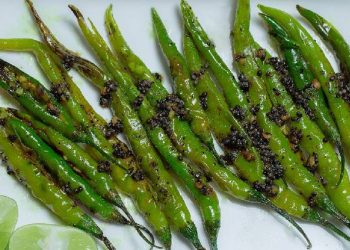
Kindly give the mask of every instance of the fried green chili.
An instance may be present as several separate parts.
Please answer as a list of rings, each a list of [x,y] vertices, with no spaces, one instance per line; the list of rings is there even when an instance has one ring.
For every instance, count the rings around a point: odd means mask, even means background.
[[[66,161],[51,148],[36,134],[34,130],[26,125],[26,124],[15,118],[9,118],[7,122],[12,128],[23,144],[32,149],[37,154],[39,159],[46,165],[58,181],[62,190],[63,190],[68,194],[81,202],[93,213],[103,220],[117,222],[123,224],[128,224],[129,222],[111,205],[94,191],[83,178],[76,174]]]
[[[123,170],[116,169],[119,167],[112,164],[111,173],[113,179],[123,191],[132,196],[137,203],[140,209],[154,228],[157,234],[166,247],[170,247],[171,243],[171,234],[166,219],[153,200],[151,191],[146,180],[139,179],[135,180],[135,173],[138,173],[138,167],[134,158],[133,154],[127,153],[130,152],[126,145],[114,136],[116,130],[115,126],[119,123],[114,124],[115,118],[108,124],[95,112],[63,68],[61,68],[61,72],[57,71],[57,67],[51,67],[51,70],[45,70],[50,68],[47,64],[54,65],[53,59],[59,62],[55,57],[50,58],[51,54],[49,50],[36,41],[28,39],[16,39],[14,43],[3,45],[4,49],[15,50],[28,50],[34,53],[38,60],[40,65],[44,70],[50,80],[54,81],[55,77],[52,76],[52,72],[59,76],[61,74],[69,84],[72,97],[76,98],[85,110],[89,117],[92,124],[90,128],[93,135],[94,142],[92,144],[99,149],[103,148],[103,153],[107,153],[109,157],[105,158],[106,154],[103,157],[90,147],[89,151],[94,153],[94,155],[98,155],[98,159],[103,161],[110,160],[112,155],[117,157],[117,162],[123,166]],[[33,14],[45,38],[50,32],[35,11],[34,7],[30,5]],[[111,81],[109,85],[114,85]],[[159,216],[154,215],[159,214]]]
[[[2,123],[0,129],[0,147],[3,153],[1,156],[3,161],[7,165],[9,173],[13,173],[18,180],[27,187],[33,196],[41,202],[64,222],[69,225],[76,227],[90,234],[103,241],[108,249],[115,249],[109,241],[103,234],[101,230],[89,216],[54,183],[49,175],[44,168],[30,153],[29,151],[20,144],[19,140],[9,140],[9,138],[14,138],[15,134],[7,125],[7,118],[1,114],[1,119]]]
[[[345,165],[345,159],[343,150],[341,144],[341,139],[336,125],[326,103],[325,97],[318,81],[314,76],[311,71],[294,42],[289,37],[283,28],[266,15],[261,15],[269,25],[271,29],[271,34],[279,41],[281,49],[283,53],[285,62],[292,80],[293,84],[289,84],[287,89],[293,98],[295,103],[304,108],[305,112],[311,119],[315,121],[322,131],[326,136],[325,140],[330,139],[337,147],[341,157],[342,163],[342,168],[340,177],[338,183],[341,181]],[[276,63],[283,66],[283,63]]]
[[[192,130],[211,148],[214,149],[213,141],[210,130],[208,119],[203,109],[205,109],[205,102],[203,99],[200,103],[199,97],[195,91],[189,70],[185,60],[178,50],[175,44],[170,38],[164,25],[157,12],[153,8],[152,12],[153,24],[156,35],[158,39],[158,43],[169,63],[170,72],[172,76],[174,92],[184,101],[184,105],[188,112]]]
[[[248,71],[242,73],[249,73],[250,81],[255,83],[249,88],[248,95],[249,93],[253,113],[256,113],[256,120],[265,132],[272,135],[269,140],[269,144],[273,152],[277,155],[285,170],[285,175],[307,198],[314,197],[315,189],[319,192],[317,196],[318,205],[327,211],[333,214],[346,223],[348,223],[347,219],[342,216],[327,197],[323,188],[314,177],[307,170],[295,154],[290,150],[288,139],[283,135],[278,126],[276,126],[268,119],[266,113],[270,110],[271,105],[264,89],[263,84],[259,78],[259,73],[256,67],[254,59],[246,60],[244,50],[250,54],[250,48],[246,49],[237,47],[236,59],[240,61],[246,67],[240,67],[240,71]],[[247,112],[247,117],[254,120],[255,119],[249,111],[249,105],[231,72],[216,52],[214,46],[208,46],[209,40],[203,29],[194,15],[189,5],[183,0],[181,4],[184,22],[201,54],[208,61],[209,65],[223,90],[227,101],[232,109],[237,105]],[[235,42],[234,45],[240,44],[243,46],[248,42],[249,36],[249,19],[243,21],[243,26],[239,25],[235,25],[235,29],[238,29],[237,36],[244,33],[239,42]],[[236,98],[227,93],[239,92],[238,96],[244,99],[241,103],[235,103]],[[239,2],[245,6],[239,10],[245,10],[249,16],[249,2],[245,3]],[[249,65],[249,71],[246,70]]]
[[[240,169],[239,166],[236,166],[242,176],[248,180],[254,187],[268,193],[269,197],[275,205],[285,210],[292,215],[313,222],[322,224],[327,228],[333,231],[334,225],[328,227],[328,222],[324,223],[324,220],[313,208],[309,207],[307,203],[302,196],[290,190],[282,179],[275,179],[273,182],[266,177],[266,169],[263,169],[258,165],[253,168],[246,168]],[[225,132],[230,127],[235,116],[238,118],[243,118],[243,114],[236,109],[231,113],[222,95],[216,87],[209,74],[207,71],[202,71],[199,78],[195,87],[199,94],[205,92],[207,93],[208,98],[207,102],[208,106],[207,112],[211,127],[217,137],[220,138],[220,134]],[[201,58],[191,38],[188,34],[185,34],[184,41],[184,53],[188,63],[189,67],[192,72],[201,72],[200,70],[203,70],[203,66]],[[261,136],[261,140],[257,140],[256,146],[261,149],[263,158],[266,159],[268,154],[267,141],[268,135],[261,133],[256,133],[255,136],[257,137]],[[344,237],[344,233],[340,233],[340,237]],[[334,232],[338,234],[340,230],[335,230]],[[348,239],[347,235],[345,238]]]
[[[329,106],[339,129],[343,144],[346,150],[348,150],[350,143],[350,135],[347,128],[347,125],[350,120],[350,108],[346,101],[346,96],[343,98],[341,94],[342,89],[340,87],[344,87],[336,76],[330,63],[321,49],[311,36],[299,22],[285,12],[272,8],[264,6],[259,6],[260,9],[282,27],[296,44],[298,47],[301,53],[310,67],[314,75],[318,80],[327,98]]]
[[[326,41],[330,43],[336,53],[336,54],[340,61],[340,66],[343,73],[347,76],[347,80],[349,80],[350,74],[350,49],[349,45],[341,34],[331,23],[321,16],[316,13],[312,11],[297,5],[297,9],[302,16],[307,19],[310,23],[317,31],[322,37]]]
[[[118,207],[124,208],[124,205],[118,193],[117,188],[110,175],[111,171],[111,164],[107,161],[103,161],[97,162],[79,146],[62,135],[62,134],[34,119],[27,114],[11,109],[10,112],[18,118],[25,122],[34,129],[37,134],[47,143],[53,147],[59,152],[64,155],[66,161],[72,163],[79,173],[84,176],[91,187],[93,187],[96,192],[105,199]],[[135,228],[143,239],[149,244],[154,245],[154,239],[152,234],[148,230],[148,229],[136,223],[131,216],[127,216],[130,218],[130,225],[135,226]],[[151,238],[151,242],[146,238],[140,230],[146,233]],[[1,111],[5,113],[7,111]]]
[[[182,150],[189,159],[198,164],[199,164],[206,173],[214,178],[222,189],[231,195],[244,200],[249,200],[265,204],[272,208],[291,222],[300,230],[300,227],[282,210],[276,207],[264,196],[260,193],[250,188],[250,186],[241,180],[230,171],[220,164],[210,150],[204,146],[201,142],[192,132],[187,123],[179,119],[172,119],[170,127],[174,129],[172,135],[176,140],[176,144],[179,150]],[[76,16],[87,39],[101,59],[104,64],[114,76],[116,79],[121,76],[119,75],[124,73],[118,62],[114,60],[108,47],[98,33],[92,24],[93,32],[89,31],[79,10],[73,6],[70,7]],[[123,83],[126,94],[131,95],[129,96],[131,104],[138,95],[134,96],[137,91],[129,91],[132,89],[132,82],[130,78],[130,84]],[[140,107],[144,107],[150,104],[144,99]],[[304,232],[300,231],[305,236]]]

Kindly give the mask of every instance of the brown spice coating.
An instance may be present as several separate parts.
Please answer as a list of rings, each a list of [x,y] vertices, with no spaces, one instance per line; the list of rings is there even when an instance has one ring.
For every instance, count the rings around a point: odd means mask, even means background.
[[[267,117],[272,121],[276,123],[278,126],[282,126],[285,124],[286,124],[290,117],[285,109],[282,105],[277,105],[279,106],[273,106],[269,112],[267,113]]]
[[[143,94],[141,94],[137,96],[134,100],[132,104],[132,107],[137,110],[139,109],[142,104],[143,101],[145,97]]]
[[[118,141],[119,142],[114,143],[113,146],[113,155],[118,158],[124,159],[132,155],[132,153],[128,148],[127,149],[123,143]]]
[[[141,92],[139,93],[146,94],[148,92],[151,87],[153,83],[154,82],[147,80],[142,80],[138,82],[137,81],[137,85],[136,83],[137,89]]]
[[[99,161],[98,164],[97,169],[99,173],[106,173],[110,174],[111,172],[111,163],[109,161],[103,160],[101,161]]]
[[[205,65],[202,65],[199,71],[195,71],[191,73],[191,80],[192,80],[194,84],[198,84],[199,79],[203,76],[209,67],[209,65],[207,64],[203,64]]]
[[[292,98],[294,102],[298,107],[302,107],[310,118],[311,119],[315,119],[315,115],[311,108],[309,107],[308,103],[310,99],[310,96],[312,96],[312,92],[316,90],[317,84],[313,84],[311,83],[302,90],[298,90],[293,82],[292,78],[290,76],[288,71],[288,67],[284,60],[282,61],[275,57],[271,57],[268,61],[269,64],[273,66],[275,70],[279,73],[280,79],[280,81],[283,85],[289,94]],[[275,93],[277,96],[276,92]]]
[[[116,91],[117,87],[117,85],[114,81],[110,80],[106,82],[100,92],[100,97],[99,102],[102,107],[109,107],[111,103],[112,97],[112,93]]]
[[[349,104],[350,104],[350,85],[348,80],[344,74],[340,73],[337,73],[333,76],[332,76],[330,80],[332,81],[336,81],[338,91],[336,94],[336,96],[341,98],[346,102]]]
[[[242,151],[246,149],[247,143],[246,139],[233,127],[231,127],[231,129],[230,134],[229,134],[224,138],[221,141],[221,142],[225,148],[235,151]]]
[[[173,94],[169,94],[167,97],[162,100],[158,101],[157,106],[157,111],[156,115],[148,120],[147,123],[150,127],[152,130],[152,128],[159,127],[163,128],[167,135],[171,136],[172,132],[170,125],[170,123],[169,116],[171,112],[174,112],[176,116],[183,120],[187,117],[188,112],[185,107],[184,103],[177,95]]]
[[[236,107],[230,109],[230,110],[232,114],[237,120],[242,121],[245,119],[245,112],[243,108],[238,105],[234,106]]]
[[[7,135],[9,136],[7,137],[10,142],[12,143],[16,141],[17,140],[17,136],[13,134],[9,134],[11,135]]]
[[[115,115],[111,120],[104,128],[104,134],[107,139],[113,138],[112,137],[117,135],[123,131],[123,125],[119,118],[118,119]]]
[[[52,86],[50,91],[56,99],[57,100],[60,102],[64,102],[69,100],[70,96],[68,88],[68,85],[65,83],[59,83]]]
[[[315,153],[311,153],[313,154],[309,156],[305,165],[311,172],[315,173],[318,167],[318,155]]]
[[[250,112],[254,115],[255,115],[259,112],[260,108],[260,104],[255,104],[257,105],[253,105],[250,109]]]
[[[269,147],[268,138],[267,140],[262,130],[258,125],[256,121],[252,121],[252,122],[245,124],[244,127],[252,141],[253,146],[258,150],[261,159],[264,164],[264,174],[268,182],[272,180],[277,179],[283,177],[284,172],[283,168],[281,164],[277,159],[276,155],[273,153]]]
[[[207,92],[203,92],[203,93],[199,95],[199,97],[200,103],[203,109],[203,110],[207,110],[208,108],[208,103],[207,105],[208,98],[208,94]]]
[[[247,79],[245,75],[241,73],[241,74],[238,75],[239,86],[241,90],[245,93],[247,93],[248,92],[251,85],[250,81]]]
[[[299,145],[302,139],[303,135],[301,130],[295,128],[291,128],[288,134],[288,138],[290,143],[292,144],[292,148],[294,152],[296,152],[300,150],[300,149]]]

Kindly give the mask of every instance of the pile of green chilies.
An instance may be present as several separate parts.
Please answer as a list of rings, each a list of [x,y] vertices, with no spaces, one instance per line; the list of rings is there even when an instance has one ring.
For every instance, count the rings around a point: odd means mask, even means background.
[[[160,248],[149,230],[135,221],[123,203],[119,193],[129,196],[142,214],[165,249],[171,249],[171,229],[177,231],[197,249],[204,249],[198,237],[197,230],[177,185],[182,185],[198,207],[207,233],[211,249],[216,250],[221,218],[219,202],[211,181],[222,191],[235,198],[267,207],[291,223],[311,247],[311,241],[294,219],[300,219],[318,224],[350,242],[349,236],[328,221],[332,217],[350,228],[350,183],[345,161],[350,149],[350,130],[346,127],[350,122],[350,47],[337,29],[325,19],[310,10],[297,6],[299,12],[333,48],[339,59],[341,72],[336,73],[320,47],[298,21],[288,14],[276,9],[259,5],[262,17],[281,54],[280,58],[274,57],[257,43],[250,31],[250,0],[238,0],[231,35],[233,60],[238,72],[238,80],[221,58],[190,6],[185,0],[181,0],[181,12],[184,26],[182,54],[173,42],[156,10],[152,8],[152,19],[157,41],[169,66],[173,90],[171,94],[162,84],[162,77],[150,69],[129,47],[113,16],[112,5],[106,10],[105,19],[110,45],[104,40],[92,22],[87,23],[79,9],[73,5],[69,6],[76,18],[82,34],[101,64],[97,65],[65,47],[52,33],[40,17],[30,0],[25,0],[44,41],[23,38],[0,39],[0,50],[32,53],[52,86],[48,89],[35,79],[9,63],[0,59],[0,87],[16,100],[22,109],[0,108],[0,147],[2,159],[8,171],[12,175],[66,224],[79,228],[101,240],[109,250],[115,248],[94,221],[92,216],[107,222],[133,226],[141,237],[152,247]],[[100,93],[100,106],[111,109],[113,116],[108,123],[94,110],[69,74],[69,70],[75,70],[93,84]],[[216,152],[214,140],[221,147],[223,154]],[[118,138],[119,134],[125,135],[128,145]]]

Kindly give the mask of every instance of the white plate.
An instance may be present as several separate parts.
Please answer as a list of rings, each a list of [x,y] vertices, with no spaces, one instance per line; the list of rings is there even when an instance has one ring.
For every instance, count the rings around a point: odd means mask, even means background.
[[[220,194],[219,196],[222,213],[222,225],[219,236],[218,249],[227,250],[236,249],[255,250],[290,250],[305,249],[305,244],[301,237],[277,216],[264,209],[241,202],[234,201]],[[165,76],[165,81],[169,81],[168,70],[152,34],[152,28],[150,14],[150,7],[156,7],[164,21],[172,37],[181,48],[182,25],[179,13],[178,1],[150,0],[119,0],[114,2],[114,14],[125,37],[131,47],[146,63],[154,72],[159,72]],[[80,52],[84,57],[95,59],[86,45],[82,40],[75,19],[67,7],[68,3],[72,3],[79,7],[86,17],[91,17],[97,27],[106,36],[103,24],[104,11],[112,0],[68,0],[53,1],[37,0],[33,2],[42,18],[58,38],[62,42],[70,48]],[[260,3],[280,8],[298,16],[294,6],[297,3],[316,11],[336,25],[345,37],[350,41],[349,23],[347,19],[350,6],[350,1],[331,1],[323,0],[313,1],[271,0],[257,1],[252,1],[252,32],[257,40],[264,46],[271,48],[271,42],[261,21],[257,15],[256,3]],[[229,0],[192,0],[190,2],[204,27],[217,46],[218,51],[228,65],[232,65],[231,50],[229,40],[229,34],[235,7],[235,1]],[[4,168],[0,168],[0,195],[6,195],[16,200],[19,207],[19,219],[17,227],[32,223],[61,223],[46,208],[32,198],[26,190],[22,187],[11,177],[7,175]],[[10,38],[15,37],[40,39],[39,35],[23,0],[0,0],[0,38]],[[105,232],[120,250],[148,249],[147,247],[134,231],[130,228],[99,223]],[[328,249],[337,250],[349,248],[350,244],[339,240],[320,227],[306,223],[301,224],[312,241],[314,250]],[[47,81],[36,64],[35,60],[31,55],[23,53],[7,53],[1,52],[0,57],[14,64],[43,82]],[[106,110],[102,110],[98,105],[97,93],[81,78],[74,74],[74,78],[88,99],[105,118],[110,118],[110,113]],[[185,193],[184,196],[200,234],[200,238],[207,247],[206,237],[204,233],[198,211]],[[173,249],[179,250],[190,248],[184,239],[174,233],[173,238]],[[12,100],[1,94],[0,105],[11,105]],[[334,57],[322,43],[334,65]],[[130,201],[126,200],[127,205],[134,212],[134,208]],[[133,213],[138,221],[144,222],[137,214]]]

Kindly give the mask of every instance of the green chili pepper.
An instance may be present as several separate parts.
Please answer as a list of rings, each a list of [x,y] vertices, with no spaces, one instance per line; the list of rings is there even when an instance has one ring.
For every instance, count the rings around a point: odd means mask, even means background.
[[[344,170],[344,177],[340,180],[336,177],[341,175],[342,168],[340,162],[339,162],[331,145],[323,141],[324,136],[320,130],[316,126],[306,115],[295,107],[292,100],[288,95],[286,91],[279,81],[279,77],[271,66],[266,65],[271,75],[270,79],[266,79],[267,87],[270,92],[270,97],[272,88],[276,89],[281,94],[278,96],[274,96],[270,99],[276,104],[282,104],[290,114],[291,116],[295,116],[297,112],[301,113],[300,121],[290,123],[294,126],[294,127],[302,131],[303,135],[301,142],[301,147],[308,153],[311,160],[318,160],[317,169],[321,176],[327,181],[327,185],[325,187],[328,195],[339,210],[348,217],[350,212],[347,209],[348,192],[350,191],[350,184],[346,170]]]
[[[234,165],[247,175],[254,175],[262,173],[264,166],[256,149],[253,147],[248,134],[245,132],[244,128],[240,123],[238,119],[233,116],[221,93],[219,92],[211,78],[208,71],[202,63],[200,56],[189,34],[184,34],[184,54],[188,65],[193,75],[197,75],[196,83],[194,87],[199,96],[205,94],[206,98],[206,113],[209,119],[211,129],[216,138],[221,144],[228,155],[225,158],[229,157],[230,153],[235,154],[244,153],[235,151],[230,152],[230,147],[225,146],[225,139],[232,133],[232,129],[235,129],[249,142],[246,149],[243,150],[245,155],[248,151],[253,153],[247,155],[246,157],[251,157],[255,160],[255,164],[243,165]],[[230,158],[225,160],[230,164]]]
[[[81,202],[95,214],[107,221],[112,221],[124,224],[128,224],[128,221],[104,199],[94,192],[84,179],[75,173],[68,163],[43,141],[42,141],[40,137],[36,135],[34,130],[19,120],[14,118],[9,118],[8,122],[17,135],[24,144],[35,151],[41,161],[45,162],[45,165],[49,168],[51,173],[58,179],[61,187],[65,192]]]
[[[10,45],[3,45],[3,48],[11,50],[24,50],[33,52],[36,56],[40,65],[48,76],[52,82],[59,78],[65,80],[70,87],[71,96],[75,98],[82,107],[90,119],[91,126],[87,127],[90,137],[93,141],[86,141],[102,152],[105,157],[100,156],[97,158],[105,158],[107,155],[107,160],[111,160],[118,163],[118,167],[123,166],[123,172],[116,169],[117,166],[112,167],[112,176],[122,190],[132,196],[138,204],[139,207],[154,228],[156,232],[166,247],[170,247],[171,243],[171,236],[166,219],[153,200],[152,195],[149,190],[147,182],[142,180],[137,180],[132,176],[130,176],[130,171],[137,172],[138,167],[134,158],[125,144],[116,137],[111,138],[107,141],[102,132],[108,129],[108,124],[97,114],[86,100],[80,91],[62,67],[59,70],[57,66],[50,68],[50,65],[54,65],[53,59],[60,64],[60,61],[56,55],[51,57],[52,52],[40,43],[29,39],[15,39],[15,43]],[[26,1],[30,4],[31,10],[39,25],[44,36],[51,34],[46,26],[41,20],[30,1]],[[122,157],[115,158],[113,146],[117,146],[118,152],[122,153]],[[132,189],[131,184],[137,186]],[[124,206],[124,212],[128,212]],[[153,216],[158,213],[160,216]],[[147,204],[143,201],[147,199]],[[54,71],[54,76],[51,75]]]
[[[265,64],[263,69],[259,66],[269,55],[256,44],[249,32],[249,1],[239,2],[241,9],[238,16],[234,36],[238,41],[242,41],[243,37],[238,37],[242,34],[241,30],[243,26],[247,34],[244,34],[244,40],[248,42],[245,48],[242,42],[236,42],[234,46],[238,53],[244,51],[244,55],[247,56],[244,63],[237,63],[242,68],[249,68],[247,60],[251,60],[255,62],[255,70],[262,69],[262,75],[260,78],[260,83],[265,83],[267,90],[262,85],[260,93],[265,91],[266,99],[265,103],[269,103],[264,112],[270,112],[272,108],[272,104],[268,101],[269,97],[275,105],[279,102],[288,102],[288,106],[284,105],[295,119],[291,119],[293,124],[300,130],[309,134],[301,139],[301,145],[311,156],[315,151],[320,158],[320,170],[325,177],[331,179],[333,185],[327,190],[328,196],[331,188],[334,189],[339,178],[341,170],[341,165],[331,145],[323,143],[324,136],[317,126],[308,119],[303,110],[297,110],[288,95],[284,95],[285,89],[279,88],[279,77],[274,74],[274,70],[271,65]],[[337,217],[348,225],[347,219],[342,215],[338,211],[333,204],[342,212],[344,212],[344,207],[338,205],[337,201],[332,196],[330,201],[323,189],[319,184],[315,182],[313,193],[309,193],[306,197],[315,196],[319,201],[314,200],[320,204],[321,208]],[[309,178],[314,181],[311,175],[306,175],[305,168],[301,168],[300,159],[297,163],[299,167],[304,173],[304,178]],[[338,164],[338,168],[329,169],[329,161],[333,162],[331,164]],[[291,183],[296,178],[290,177],[286,173],[287,178]],[[263,53],[263,57],[258,58],[259,53]],[[254,80],[254,86],[259,85]],[[344,185],[340,188],[344,191]],[[301,186],[294,186],[301,189]],[[336,174],[338,178],[334,178]],[[316,195],[320,195],[319,199]],[[272,138],[276,137],[273,134]],[[268,122],[271,124],[271,120]]]
[[[316,13],[312,11],[297,5],[297,9],[302,16],[307,19],[310,23],[317,31],[322,37],[326,41],[330,43],[336,53],[336,54],[340,61],[340,65],[341,69],[349,80],[350,68],[350,49],[349,45],[341,34],[331,23],[321,16]]]
[[[350,145],[350,136],[347,125],[350,121],[350,106],[340,97],[338,97],[338,81],[334,77],[334,71],[331,65],[321,49],[301,24],[288,14],[279,10],[263,6],[259,6],[262,12],[271,18],[283,28],[298,46],[298,48],[310,67],[314,75],[318,79],[327,98],[328,104],[338,126],[343,144],[346,150],[348,150]],[[346,214],[346,206],[343,201],[345,193],[340,193],[336,195],[332,191],[333,201],[342,212]],[[339,199],[338,195],[344,195]]]
[[[32,195],[46,206],[65,223],[78,228],[90,234],[103,241],[108,249],[115,249],[109,241],[103,234],[101,230],[90,217],[65,194],[60,188],[55,185],[50,177],[41,164],[26,153],[25,149],[21,145],[18,140],[14,141],[10,141],[9,138],[14,138],[14,133],[6,126],[8,128],[3,127],[4,123],[0,129],[0,146],[3,153],[2,157],[8,165],[9,170],[14,173],[17,179],[28,188]],[[6,118],[2,117],[3,122],[7,123]]]
[[[195,245],[199,248],[201,248],[201,246],[197,238],[197,233],[193,223],[192,223],[190,219],[189,214],[184,217],[184,216],[175,216],[174,218],[174,212],[177,212],[173,209],[166,209],[166,211],[169,215],[169,220],[170,218],[173,222],[174,226],[178,229],[188,238],[192,240]],[[124,73],[120,72],[115,78],[116,78],[120,84],[121,84],[126,81],[126,82],[131,81],[128,75]],[[149,111],[145,109],[143,109],[145,114],[149,113]],[[120,94],[119,95],[115,95],[118,96],[120,100],[122,98]],[[143,151],[144,154],[144,148],[140,148],[138,149]],[[130,133],[136,131],[130,129]],[[180,213],[176,213],[179,215],[184,212],[183,211]],[[180,205],[179,204],[175,202],[176,206]],[[152,162],[159,164],[153,160]],[[151,164],[148,166],[150,167],[153,165]],[[116,109],[120,111],[120,108]],[[125,110],[125,104],[124,106],[123,104],[124,108]],[[153,176],[157,179],[155,175]],[[157,185],[157,183],[154,184]]]
[[[166,249],[170,249],[171,245],[171,233],[169,227],[168,222],[164,214],[159,205],[155,202],[154,193],[149,184],[146,180],[139,180],[137,181],[121,168],[112,163],[111,164],[111,176],[113,180],[117,183],[119,190],[120,190],[133,199],[137,206],[144,216],[144,217],[151,225],[155,231],[156,234],[164,245]],[[105,157],[97,150],[91,146],[87,146],[87,152],[97,161],[107,161]]]
[[[11,95],[24,107],[36,117],[40,117],[44,122],[53,126],[64,133],[64,134],[73,136],[76,130],[72,120],[66,111],[52,97],[44,87],[38,85],[36,80],[32,78],[14,66],[2,60],[0,62],[1,71],[0,76],[0,87],[7,91]],[[32,95],[34,91],[37,97],[35,100]]]
[[[125,212],[125,207],[119,195],[115,184],[110,176],[111,170],[111,164],[107,161],[103,161],[97,162],[79,146],[65,137],[60,133],[36,120],[24,113],[11,109],[12,114],[26,122],[30,126],[35,129],[37,134],[50,145],[63,154],[67,161],[71,162],[86,178],[90,186],[94,188],[98,194],[108,201],[120,208],[124,211],[130,220],[130,225],[134,226],[142,238],[150,245],[154,246],[154,237],[148,229],[136,223],[127,210]],[[141,230],[147,234],[150,237],[151,241],[147,239],[141,231]],[[8,111],[2,110],[0,111],[5,113]]]
[[[313,222],[321,224],[338,234],[338,230],[333,230],[334,226],[328,226],[328,223],[324,223],[324,219],[313,209],[306,203],[302,196],[290,190],[282,179],[277,179],[273,181],[273,185],[266,183],[266,179],[263,168],[258,165],[256,167],[248,168],[240,168],[236,166],[241,175],[254,185],[261,184],[267,189],[265,192],[271,192],[269,197],[276,206],[285,210],[291,215]],[[222,95],[216,87],[209,74],[209,72],[204,71],[200,76],[195,87],[199,94],[204,92],[208,93],[208,109],[206,110],[212,129],[218,138],[220,138],[220,134],[225,132],[231,125],[234,118],[229,109]],[[202,61],[198,52],[191,38],[188,34],[185,34],[184,41],[184,53],[188,63],[189,67],[192,72],[199,72],[203,67]],[[343,232],[339,236],[344,237]]]
[[[126,219],[110,204],[95,192],[93,190],[84,179],[75,173],[64,159],[58,155],[46,144],[38,137],[32,129],[19,120],[11,118],[8,121],[10,125],[14,130],[23,143],[32,148],[38,155],[41,160],[46,163],[48,167],[58,180],[61,186],[62,190],[73,197],[78,200],[92,212],[105,221],[116,222],[121,224],[130,225],[130,222]],[[140,234],[149,244],[154,245],[153,238],[151,243],[139,230],[140,229],[151,235],[148,231],[138,225],[135,225]]]
[[[215,150],[214,147],[209,125],[208,119],[202,107],[198,96],[194,89],[189,70],[185,60],[176,47],[175,43],[171,40],[163,23],[155,9],[152,9],[153,24],[158,40],[158,42],[163,52],[164,56],[168,59],[169,63],[170,72],[173,78],[173,85],[174,91],[184,102],[185,107],[188,109],[192,129],[210,148]]]
[[[300,106],[304,107],[305,111],[317,124],[325,135],[336,145],[340,154],[342,167],[341,174],[338,183],[339,184],[341,180],[345,166],[345,159],[341,143],[340,135],[331,113],[328,109],[324,95],[320,87],[320,85],[317,79],[315,79],[309,67],[301,55],[299,50],[293,41],[289,37],[283,28],[266,15],[261,15],[269,25],[272,30],[272,34],[277,38],[280,43],[280,46],[283,52],[285,61],[289,72],[297,91],[294,95],[302,95],[304,100],[308,100],[306,107],[303,102]],[[297,101],[303,101],[299,97]],[[304,94],[300,93],[305,90]],[[290,89],[294,89],[291,85]]]
[[[191,230],[187,230],[187,231],[185,229],[184,233],[192,233],[196,234],[195,231],[195,229],[192,229],[194,228],[194,224],[189,223],[188,227],[191,227],[192,228]],[[182,222],[185,222],[186,219],[189,219],[187,218],[182,218],[182,216],[178,216],[177,218],[172,218],[174,217],[169,216],[174,222],[177,219],[180,223],[182,219]],[[174,212],[174,209],[166,209],[166,212],[167,210],[170,214],[170,212]],[[149,167],[151,166],[147,164],[147,165],[145,164],[145,166]],[[135,140],[136,143],[138,141],[136,137]],[[181,213],[178,213],[178,215],[181,215]],[[34,12],[33,8],[32,11]],[[38,18],[37,15],[36,18]],[[138,148],[141,149],[141,147]],[[188,231],[190,231],[190,232],[186,232]],[[99,139],[101,138],[96,138]],[[167,182],[163,182],[166,183],[167,183]],[[178,202],[177,205],[178,207]],[[171,181],[167,181],[169,182]],[[162,190],[164,190],[163,188]],[[194,237],[196,237],[195,235]],[[159,192],[159,189],[158,190]],[[187,224],[187,221],[186,222]]]
[[[150,137],[157,149],[170,164],[175,173],[180,176],[184,183],[190,191],[200,206],[207,229],[213,245],[214,247],[216,244],[216,239],[220,223],[220,215],[217,198],[211,187],[207,185],[205,179],[198,169],[191,167],[181,160],[182,156],[173,147],[170,140],[168,138],[164,133],[161,128],[156,128],[152,130],[147,130]],[[83,59],[75,58],[70,51],[62,47],[56,39],[55,45],[51,46],[54,50],[55,49],[62,58],[71,58],[70,61],[75,62],[74,67],[78,65],[76,62],[84,62]],[[91,73],[95,70],[89,70],[84,72],[90,72],[87,77],[98,85],[103,85],[109,79],[108,76],[104,76],[103,72],[95,67],[96,73]],[[122,108],[118,108],[118,102],[114,101],[112,105],[116,111],[124,109]],[[90,67],[81,65],[80,69],[87,69]],[[145,121],[153,115],[149,115],[147,116],[143,116]],[[126,107],[125,104],[120,106]],[[162,136],[158,137],[161,132]]]
[[[284,167],[286,178],[296,186],[303,195],[308,198],[316,190],[318,194],[317,200],[320,207],[333,214],[343,221],[344,223],[348,223],[347,219],[339,213],[326,195],[323,188],[314,177],[307,170],[295,154],[290,150],[288,140],[279,129],[280,128],[267,119],[266,113],[271,109],[271,104],[261,81],[257,75],[259,75],[254,59],[244,58],[246,56],[243,52],[250,54],[250,49],[243,46],[252,39],[249,33],[249,19],[242,18],[238,18],[242,23],[235,25],[235,29],[239,31],[236,35],[244,34],[239,41],[234,43],[237,48],[236,59],[241,61],[240,69],[246,76],[248,75],[250,82],[254,82],[248,92],[252,106],[255,110],[255,105],[260,104],[260,109],[256,114],[256,121],[266,133],[271,135],[269,145]],[[208,46],[208,41],[207,36],[194,15],[189,5],[183,0],[181,4],[184,22],[186,27],[189,31],[196,45],[203,56],[209,63],[209,65],[223,90],[227,101],[232,109],[237,105],[246,111],[246,116],[248,120],[255,119],[248,111],[249,109],[248,103],[229,69],[223,62],[212,46]],[[239,8],[238,16],[247,15],[249,18],[249,2],[241,2],[240,0],[239,4],[244,7]],[[235,99],[227,93],[240,92],[239,96],[245,100],[240,103],[235,103]],[[243,49],[237,45],[242,44]],[[228,91],[225,89],[233,89]]]
[[[219,164],[217,160],[210,150],[204,146],[201,142],[192,132],[187,123],[178,119],[172,119],[170,127],[177,131],[172,134],[176,140],[176,145],[180,151],[181,150],[194,162],[202,167],[207,174],[212,176],[223,189],[225,191],[231,195],[246,200],[253,201],[267,205],[273,209],[293,224],[298,230],[302,230],[300,228],[286,213],[286,212],[276,207],[264,196],[260,193],[250,188],[250,186],[241,180],[230,171],[223,166]],[[119,66],[119,63],[113,59],[111,52],[92,24],[93,32],[89,31],[79,10],[73,6],[70,7],[76,16],[87,39],[101,59],[101,60],[117,80],[121,76],[125,77],[125,74]],[[137,98],[138,94],[136,89],[132,88],[132,82],[130,79],[130,84],[126,84],[121,81],[118,82],[124,85],[126,95],[128,95],[131,102]],[[148,101],[143,100],[140,109],[149,105]],[[300,232],[306,237],[304,233],[301,231]],[[147,110],[150,110],[150,106]]]

